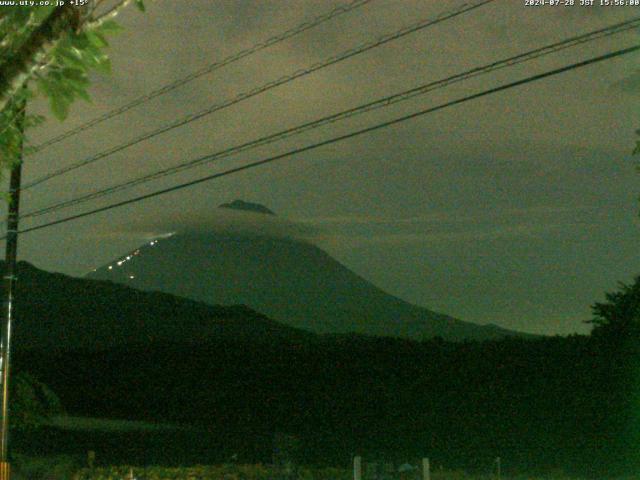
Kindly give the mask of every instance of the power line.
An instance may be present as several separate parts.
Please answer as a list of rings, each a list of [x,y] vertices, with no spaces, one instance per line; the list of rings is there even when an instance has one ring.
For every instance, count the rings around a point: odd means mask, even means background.
[[[528,77],[451,101],[391,120],[358,130],[336,137],[293,150],[221,172],[203,177],[187,182],[102,207],[22,230],[18,233],[26,233],[57,225],[99,213],[189,187],[208,181],[260,166],[278,160],[309,151],[397,124],[437,111],[519,86],[533,82],[579,68],[631,53],[640,50],[640,44],[566,66]]]
[[[304,124],[208,155],[118,184],[24,214],[22,218],[35,217],[61,210],[128,189],[170,175],[262,146],[357,115],[404,101],[440,88],[501,69],[529,61],[578,45],[596,40],[636,28],[640,25],[640,16],[630,20],[599,29],[585,34],[579,35],[526,52],[432,82],[349,109]]]
[[[36,153],[50,146],[93,127],[116,116],[124,113],[139,105],[178,88],[203,76],[276,44],[280,43],[332,19],[365,5],[374,0],[355,0],[348,4],[339,6],[324,14],[311,19],[280,34],[231,55],[221,60],[208,65],[180,79],[176,80],[137,98],[118,108],[114,109],[83,124],[48,140],[32,148],[32,153]]]
[[[111,148],[86,159],[53,172],[26,184],[21,188],[25,190],[114,154],[149,139],[204,117],[208,115],[258,95],[267,91],[315,72],[323,68],[333,65],[410,34],[434,25],[485,5],[493,2],[496,0],[482,0],[472,4],[464,4],[456,9],[450,10],[434,18],[426,19],[397,31],[343,52],[328,59],[275,80],[241,94],[232,99],[211,106],[199,112],[188,115],[177,121],[159,128],[153,131],[143,134],[128,142]]]

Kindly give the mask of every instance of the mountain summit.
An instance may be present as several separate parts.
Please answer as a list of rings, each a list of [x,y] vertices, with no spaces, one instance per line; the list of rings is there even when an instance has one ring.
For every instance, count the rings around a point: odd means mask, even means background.
[[[225,208],[251,212],[272,215],[276,215],[273,211],[266,207],[258,203],[246,202],[239,199],[229,203],[224,203],[219,206],[219,208]]]

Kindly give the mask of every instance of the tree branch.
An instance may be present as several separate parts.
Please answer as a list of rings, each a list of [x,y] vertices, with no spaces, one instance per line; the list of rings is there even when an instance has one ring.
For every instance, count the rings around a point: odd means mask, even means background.
[[[108,10],[93,20],[85,24],[85,29],[91,29],[97,27],[101,25],[106,21],[111,19],[115,17],[119,14],[121,10],[125,8],[130,4],[132,0],[120,0]]]
[[[63,6],[54,9],[47,19],[38,26],[16,52],[5,61],[0,67],[0,110],[4,109],[6,105],[20,87],[26,82],[55,46],[58,41],[66,31],[77,29],[81,25],[77,25],[78,8],[68,3]]]

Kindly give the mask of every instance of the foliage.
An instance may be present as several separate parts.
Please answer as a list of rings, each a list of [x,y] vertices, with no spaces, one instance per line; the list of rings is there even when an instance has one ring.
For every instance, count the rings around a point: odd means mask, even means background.
[[[76,476],[76,480],[119,480],[129,478],[132,472],[135,479],[152,480],[269,480],[283,478],[282,473],[279,469],[258,464],[234,466],[229,465],[181,467],[180,468],[115,466],[93,469],[81,469]],[[303,467],[298,470],[294,478],[298,480],[350,480],[354,477],[351,469],[325,468],[311,468]],[[448,471],[439,469],[431,472],[431,479],[436,480],[496,480],[497,476],[493,473],[488,473],[483,475],[467,473],[461,470]],[[578,479],[559,473],[552,475],[501,476],[506,480],[559,480]],[[640,477],[625,477],[624,480],[639,480]]]
[[[640,139],[638,139],[637,141],[636,139],[636,144],[634,149],[632,153],[634,155],[640,155]],[[640,171],[640,163],[638,163],[637,162],[636,167],[639,173]],[[636,130],[636,134],[640,136],[640,129],[638,130]],[[640,216],[640,212],[639,210],[639,214]]]
[[[0,111],[0,150],[3,164],[9,168],[20,158],[20,153],[23,149],[23,130],[19,128],[17,120],[21,113],[21,107],[32,95],[30,91],[22,89],[4,110]],[[38,117],[30,115],[24,117],[23,124],[25,129],[29,127],[37,125],[42,119]]]
[[[13,428],[28,430],[39,428],[49,419],[53,416],[61,414],[64,412],[62,405],[59,399],[51,389],[31,375],[27,373],[20,372],[13,377],[11,384],[12,391],[10,396],[11,400],[10,406],[11,412],[10,420]]]
[[[432,340],[422,342],[354,335],[302,335],[275,323],[263,330],[259,319],[165,295],[139,292],[107,282],[95,282],[46,274],[24,264],[15,305],[21,321],[16,324],[16,345],[40,346],[41,351],[16,349],[13,364],[36,374],[43,382],[54,385],[67,410],[75,415],[193,425],[194,431],[112,434],[56,432],[55,438],[64,450],[85,453],[90,444],[100,462],[173,465],[226,462],[235,452],[243,462],[273,462],[276,432],[284,432],[301,440],[295,455],[303,465],[347,465],[354,450],[366,457],[401,459],[431,458],[435,473],[440,465],[485,474],[497,456],[503,457],[503,473],[539,474],[561,469],[572,475],[598,475],[603,478],[640,470],[640,425],[634,398],[639,398],[640,355],[637,350],[616,348],[615,342],[600,341],[600,335],[456,343]],[[194,324],[206,325],[210,334],[181,335],[168,325],[179,325],[184,332],[191,332]],[[75,341],[101,339],[109,335],[121,345],[105,344],[95,348]],[[625,300],[633,285],[609,296],[612,304],[630,305]],[[147,331],[155,340],[127,344]],[[38,340],[38,334],[53,338],[51,344]],[[609,309],[601,307],[603,318],[609,318]],[[161,325],[171,335],[158,335]],[[79,344],[86,348],[64,349]]]
[[[14,454],[13,461],[12,478],[16,480],[71,480],[75,478],[75,475],[81,467],[80,459],[76,457],[67,455],[51,456],[30,456]]]
[[[613,340],[623,341],[631,339],[640,340],[640,275],[635,278],[633,285],[628,285],[620,282],[620,291],[605,294],[606,302],[600,303],[595,303],[592,308],[594,316],[594,319],[589,322],[595,325],[592,335],[603,337],[603,336]]]
[[[573,474],[592,472],[624,473],[637,465],[637,454],[624,449],[635,444],[627,433],[629,385],[619,367],[632,361],[621,357],[616,363],[587,337],[467,343],[414,342],[363,337],[339,343],[329,338],[301,344],[284,341],[271,345],[225,339],[200,346],[147,345],[142,349],[125,348],[97,353],[71,352],[39,361],[32,356],[15,359],[35,369],[50,381],[61,375],[70,379],[68,389],[59,391],[67,409],[73,413],[114,418],[133,418],[183,422],[213,429],[211,434],[127,436],[119,458],[135,458],[135,462],[184,462],[183,458],[208,458],[239,452],[242,461],[272,461],[274,430],[290,432],[301,439],[300,463],[345,465],[356,448],[362,455],[410,459],[428,455],[434,464],[481,473],[491,471],[491,459],[501,455],[505,471],[538,473],[560,468]],[[108,462],[114,443],[89,434],[84,443],[92,442]],[[197,449],[198,457],[189,456]]]
[[[116,466],[90,469],[88,468],[80,470],[76,476],[76,480],[117,480],[128,478],[132,471],[134,478],[143,478],[147,480],[269,480],[282,477],[281,469],[259,464],[255,465],[228,465],[198,465],[190,467],[178,467],[172,468],[157,466],[148,467]],[[308,480],[351,480],[352,472],[346,469],[324,468],[317,468],[313,469],[304,467],[297,471],[298,478]]]
[[[86,89],[90,83],[88,73],[93,69],[103,74],[111,73],[111,61],[104,51],[108,44],[106,38],[107,34],[116,32],[120,29],[114,21],[108,21],[91,30],[83,30],[79,32],[71,31],[61,39],[53,50],[49,63],[43,74],[38,71],[34,75],[38,91],[49,99],[51,111],[60,120],[65,119],[68,113],[69,105],[78,98],[91,101]]]
[[[18,107],[22,101],[31,99],[36,95],[40,95],[48,99],[51,111],[56,118],[63,120],[67,117],[70,105],[78,98],[91,101],[87,90],[90,84],[89,73],[93,70],[105,74],[111,72],[111,62],[105,51],[108,46],[107,37],[119,31],[120,27],[112,20],[92,21],[91,12],[84,12],[88,17],[83,19],[81,24],[69,24],[52,48],[42,53],[24,88],[18,90],[4,109],[0,113],[0,170],[11,166],[17,157],[17,150],[24,140],[23,130],[17,125]],[[11,62],[20,49],[41,24],[47,20],[55,7],[44,6],[35,7],[15,6],[1,11],[0,19],[0,77],[7,64]],[[25,119],[24,130],[42,122],[42,117],[27,115]],[[141,0],[136,0],[139,9],[144,10],[144,6]]]
[[[10,57],[16,53],[18,49],[29,35],[40,24],[52,13],[55,7],[51,6],[44,6],[32,7],[15,5],[1,10],[0,19],[0,37],[2,40],[0,43],[0,64],[4,64]]]

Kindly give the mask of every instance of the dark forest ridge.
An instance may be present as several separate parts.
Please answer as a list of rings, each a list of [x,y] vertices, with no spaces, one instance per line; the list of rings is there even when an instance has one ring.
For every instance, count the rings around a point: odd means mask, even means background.
[[[424,342],[356,335],[311,336],[307,339],[257,344],[255,337],[211,339],[198,345],[162,342],[133,347],[128,345],[101,351],[16,351],[15,364],[18,371],[26,369],[57,392],[69,415],[177,424],[202,428],[206,432],[163,432],[123,435],[54,431],[46,439],[84,455],[88,444],[95,445],[99,459],[117,455],[127,463],[148,464],[150,457],[161,463],[224,463],[235,453],[245,463],[270,463],[277,432],[293,435],[300,441],[300,464],[347,465],[355,451],[369,458],[406,460],[428,455],[435,464],[485,474],[492,460],[501,455],[509,473],[565,472],[584,478],[603,478],[637,470],[640,460],[635,447],[640,436],[640,423],[629,390],[629,378],[638,370],[638,351],[613,347],[589,337],[543,337],[533,340],[513,338],[494,341],[455,343],[433,340]],[[25,437],[24,446],[32,451],[39,444]]]
[[[333,465],[346,464],[355,450],[371,457],[378,455],[406,459],[428,454],[436,463],[486,473],[486,462],[500,455],[514,472],[564,471],[584,474],[629,472],[638,465],[637,453],[630,448],[638,443],[640,428],[628,383],[638,370],[637,340],[624,345],[625,337],[612,342],[601,336],[541,337],[533,340],[517,338],[477,342],[418,341],[357,335],[318,335],[279,324],[246,307],[217,307],[157,292],[144,292],[109,282],[73,278],[44,272],[22,262],[16,312],[15,370],[28,371],[58,394],[69,415],[191,425],[205,428],[205,434],[184,430],[176,441],[176,432],[111,437],[56,430],[22,438],[19,444],[31,451],[55,437],[57,448],[75,448],[84,454],[87,443],[95,444],[101,459],[118,443],[118,457],[148,462],[148,454],[177,463],[196,458],[221,463],[237,452],[245,462],[268,462],[273,451],[273,437],[281,431],[299,438],[304,462]]]
[[[73,278],[65,275],[42,271],[25,262],[19,262],[19,279],[16,300],[16,318],[20,319],[15,325],[15,345],[17,349],[79,349],[96,350],[131,345],[144,346],[155,342],[186,343],[201,343],[214,338],[218,340],[227,338],[242,339],[252,342],[291,340],[310,337],[308,333],[277,323],[244,306],[214,306],[158,292],[143,292],[109,282]]]

